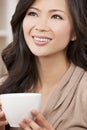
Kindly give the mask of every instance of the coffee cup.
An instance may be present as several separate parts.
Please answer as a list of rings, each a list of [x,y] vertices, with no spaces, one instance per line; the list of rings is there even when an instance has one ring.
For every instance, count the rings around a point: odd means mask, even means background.
[[[2,105],[2,109],[5,114],[5,116],[8,122],[11,127],[19,127],[19,125],[18,125],[21,120],[25,117],[28,117],[32,119],[33,118],[31,114],[32,109],[33,110],[37,110],[37,112],[40,108],[41,100],[41,94],[37,93],[14,93],[10,94],[1,94],[0,97]]]

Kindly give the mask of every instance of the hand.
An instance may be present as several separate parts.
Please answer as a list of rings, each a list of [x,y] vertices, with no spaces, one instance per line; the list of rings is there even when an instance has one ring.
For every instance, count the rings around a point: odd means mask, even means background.
[[[8,123],[6,119],[5,120],[5,116],[3,112],[3,111],[0,110],[0,127],[3,126],[7,125]]]
[[[19,124],[20,128],[23,130],[54,130],[52,126],[48,123],[44,116],[39,112],[35,111],[32,111],[31,113],[35,120],[32,120],[28,118],[23,119]]]
[[[0,104],[0,127],[2,127],[8,124],[7,120],[5,119],[5,115],[1,108],[1,101]]]

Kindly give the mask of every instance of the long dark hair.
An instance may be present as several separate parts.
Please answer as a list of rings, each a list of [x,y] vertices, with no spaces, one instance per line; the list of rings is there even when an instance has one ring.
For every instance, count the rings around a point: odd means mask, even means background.
[[[4,83],[0,88],[0,93],[14,93],[23,92],[27,91],[27,90],[32,88],[32,85],[36,83],[38,78],[38,73],[36,64],[35,60],[35,56],[31,53],[25,42],[25,41],[22,28],[22,23],[23,19],[25,16],[26,12],[28,9],[32,4],[35,0],[20,0],[17,5],[15,12],[12,18],[11,23],[13,35],[13,42],[10,44],[9,44],[7,48],[3,50],[2,55],[3,60],[7,68],[8,72],[8,77],[6,81]]]
[[[74,42],[70,42],[69,46],[68,44],[67,56],[74,64],[79,66],[86,70],[87,72],[87,0],[67,0],[67,4],[69,9],[70,14],[71,14],[73,25],[73,29],[75,33],[76,37],[76,40]]]
[[[38,80],[39,76],[36,62],[35,57],[31,52],[27,46],[24,37],[22,27],[22,23],[23,19],[25,16],[26,12],[30,6],[34,3],[35,0],[19,0],[19,1],[14,14],[12,18],[11,24],[12,28],[13,36],[13,42],[10,44],[9,44],[7,48],[3,50],[2,55],[3,60],[7,68],[8,72],[8,77],[7,79],[0,88],[0,93],[13,93],[24,92],[30,89],[31,91],[32,85],[36,84]],[[67,56],[70,61],[86,70],[87,70],[87,0],[67,0],[67,4],[72,18],[73,24],[73,29],[74,31],[76,36],[76,40],[72,42],[71,40],[70,42],[67,49]]]

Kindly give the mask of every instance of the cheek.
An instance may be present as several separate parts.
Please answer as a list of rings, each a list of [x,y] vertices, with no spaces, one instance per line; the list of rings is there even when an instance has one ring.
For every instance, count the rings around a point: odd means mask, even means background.
[[[34,26],[34,22],[32,20],[25,17],[23,21],[23,30],[24,34],[27,34],[25,35],[29,34]]]
[[[71,27],[70,23],[64,23],[66,24],[62,24],[57,26],[54,25],[53,30],[57,39],[66,40],[67,42],[70,41],[71,33]]]
[[[58,50],[61,50],[66,48],[70,40],[71,36],[71,25],[68,23],[64,23],[55,27],[52,28],[55,30],[53,30],[55,38],[54,43],[55,41],[55,48],[58,48]]]

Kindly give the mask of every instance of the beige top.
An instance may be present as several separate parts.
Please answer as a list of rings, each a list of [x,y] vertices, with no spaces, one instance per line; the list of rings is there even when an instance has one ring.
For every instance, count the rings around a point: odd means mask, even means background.
[[[65,74],[62,79],[59,83],[55,90],[49,99],[44,112],[43,113],[43,114],[46,118],[52,125],[56,130],[87,130],[87,72],[86,72],[82,69],[79,67],[75,67],[72,63],[70,67],[68,70]],[[10,129],[13,130],[18,130],[16,129]]]

